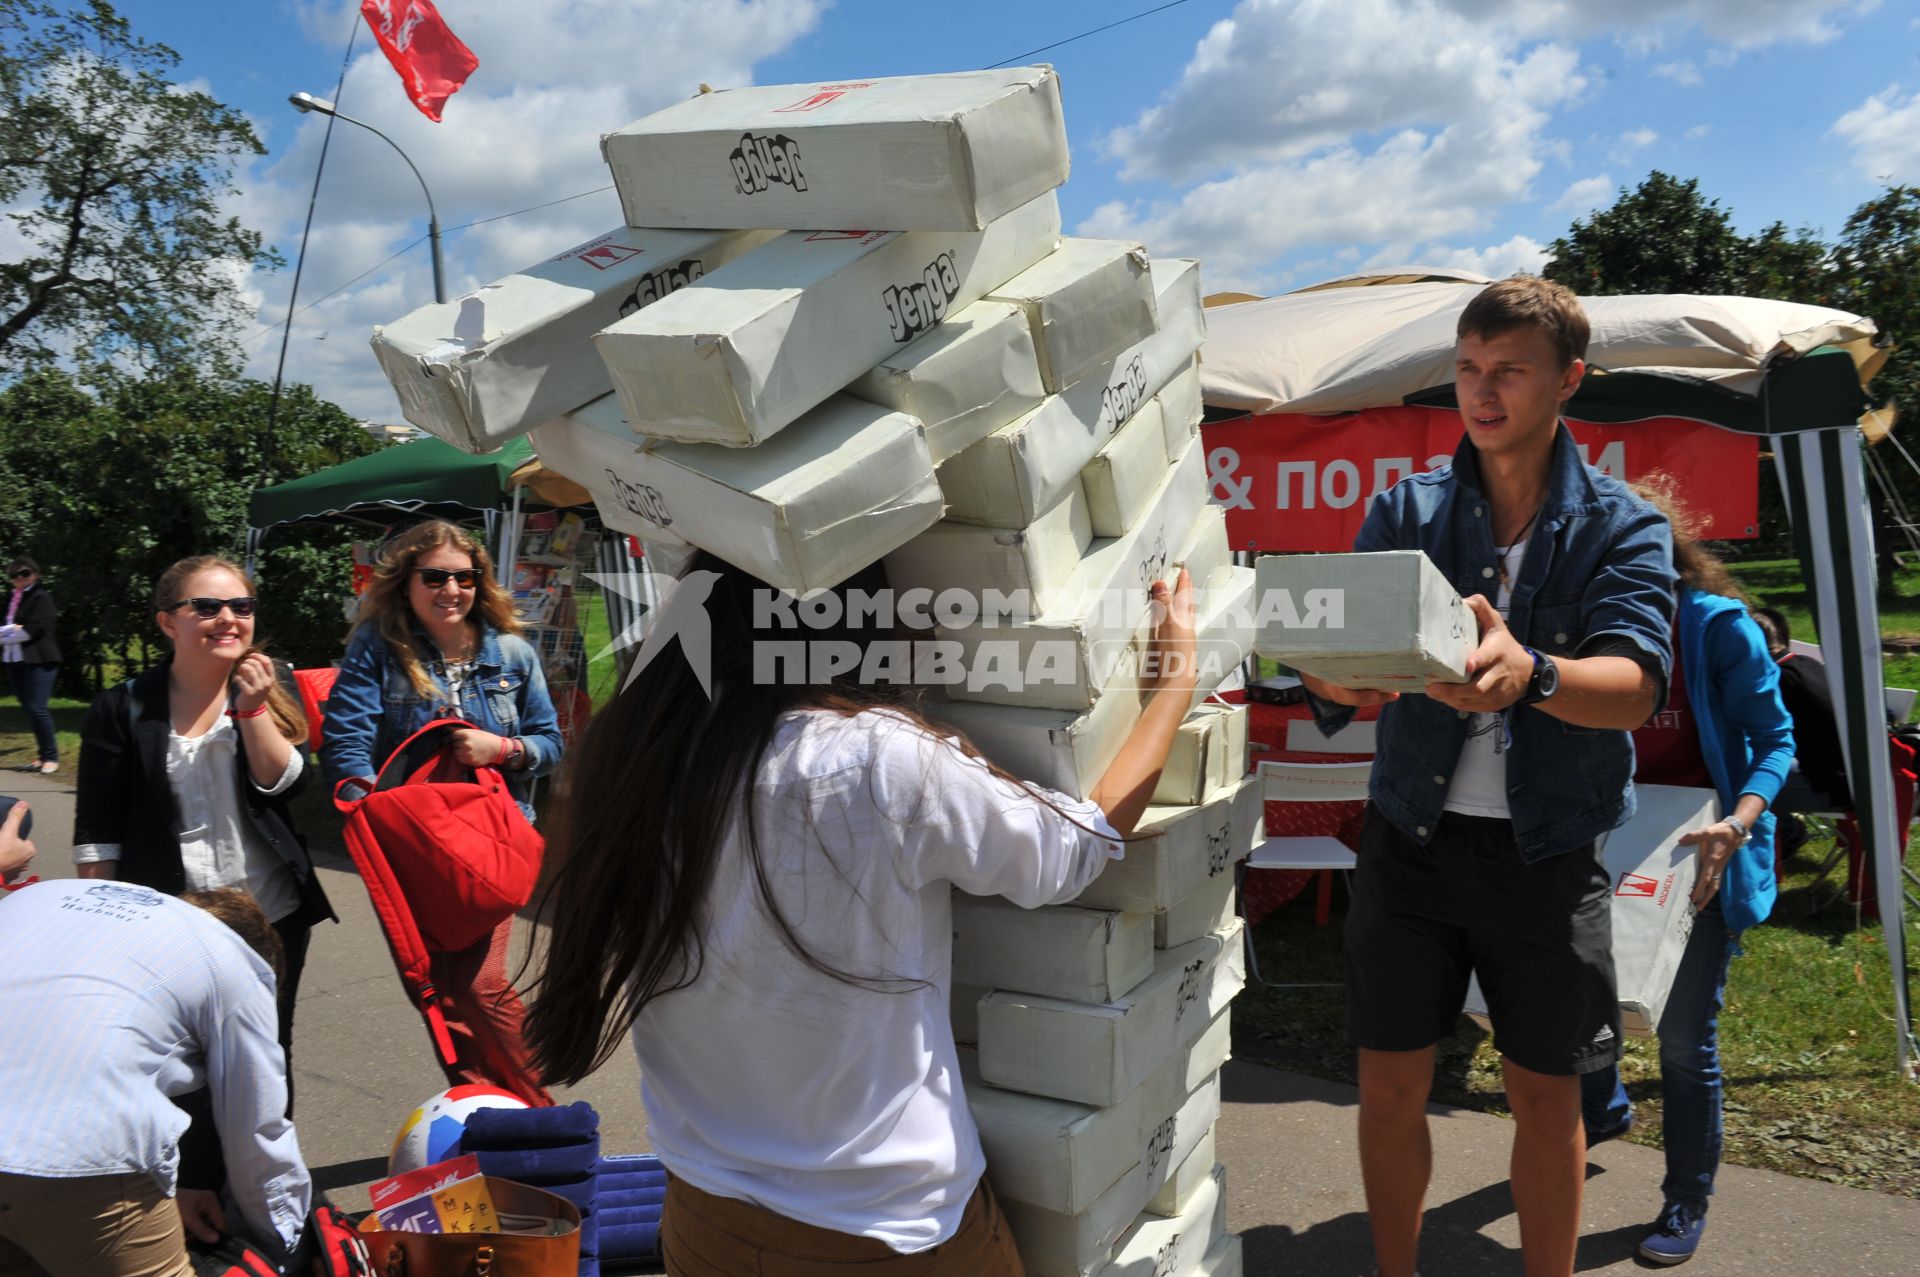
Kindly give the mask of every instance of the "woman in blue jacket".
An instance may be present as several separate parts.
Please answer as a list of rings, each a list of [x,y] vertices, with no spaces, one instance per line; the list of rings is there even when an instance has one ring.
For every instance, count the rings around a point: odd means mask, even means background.
[[[1713,788],[1727,817],[1681,841],[1699,848],[1695,923],[1658,1027],[1666,1168],[1661,1217],[1639,1247],[1642,1257],[1659,1265],[1686,1262],[1699,1246],[1721,1152],[1723,1083],[1717,1044],[1717,1022],[1739,934],[1768,917],[1776,896],[1771,805],[1788,773],[1794,752],[1790,719],[1778,694],[1778,669],[1729,572],[1697,539],[1697,530],[1663,478],[1635,486],[1670,519],[1680,588],[1667,710],[1634,734],[1637,782]],[[1625,1134],[1633,1125],[1631,1107],[1615,1067],[1582,1078],[1583,1106],[1589,1146]]]
[[[495,580],[489,554],[455,524],[436,519],[413,527],[388,544],[367,593],[326,707],[322,756],[327,778],[350,797],[370,788],[382,764],[412,733],[436,718],[459,717],[473,725],[453,734],[453,757],[464,765],[498,767],[529,821],[534,817],[528,782],[557,768],[563,744],[536,652],[523,638],[509,598]],[[444,1068],[451,1083],[488,1083],[507,1088],[535,1105],[552,1102],[538,1083],[520,1036],[524,1009],[506,974],[511,918],[475,947],[457,954],[434,953],[431,982],[447,1000],[448,1024],[458,1059]]]

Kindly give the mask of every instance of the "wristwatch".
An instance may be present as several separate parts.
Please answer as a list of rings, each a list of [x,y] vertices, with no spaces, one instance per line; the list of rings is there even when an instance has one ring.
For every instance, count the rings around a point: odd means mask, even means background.
[[[1534,665],[1527,689],[1519,703],[1530,705],[1539,703],[1554,695],[1559,689],[1559,671],[1552,658],[1532,648],[1526,648],[1527,652],[1533,657]]]
[[[1730,814],[1722,818],[1722,823],[1734,828],[1738,841],[1736,845],[1744,846],[1750,837],[1750,832],[1747,826],[1735,815]]]

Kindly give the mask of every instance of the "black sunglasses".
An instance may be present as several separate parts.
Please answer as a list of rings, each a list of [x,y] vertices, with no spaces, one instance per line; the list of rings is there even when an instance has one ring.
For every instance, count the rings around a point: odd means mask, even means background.
[[[482,575],[481,570],[473,568],[457,570],[450,570],[434,568],[415,568],[423,583],[430,588],[437,589],[442,588],[451,577],[461,589],[475,588]]]
[[[198,619],[214,619],[225,609],[230,609],[236,618],[246,618],[253,615],[256,601],[252,595],[225,599],[206,597],[196,597],[180,600],[168,606],[164,611],[171,612],[183,607],[190,607]]]
[[[9,575],[11,579],[23,579],[37,574],[31,569],[20,569],[12,571]]]

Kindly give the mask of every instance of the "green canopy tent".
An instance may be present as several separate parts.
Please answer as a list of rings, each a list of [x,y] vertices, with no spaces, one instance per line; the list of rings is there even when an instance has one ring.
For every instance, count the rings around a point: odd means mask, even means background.
[[[381,528],[425,516],[439,516],[463,523],[480,519],[497,564],[508,565],[512,543],[518,539],[522,489],[513,482],[514,473],[535,460],[529,441],[520,437],[495,452],[476,457],[430,436],[375,452],[302,478],[253,492],[249,506],[248,559],[253,563],[269,529],[308,522],[350,521]]]

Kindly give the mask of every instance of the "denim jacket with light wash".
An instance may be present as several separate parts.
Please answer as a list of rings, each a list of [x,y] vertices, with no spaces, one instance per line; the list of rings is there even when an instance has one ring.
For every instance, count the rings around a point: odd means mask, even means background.
[[[344,778],[375,775],[391,753],[415,731],[437,717],[457,716],[498,735],[517,738],[525,745],[528,766],[503,772],[511,792],[531,821],[534,813],[528,798],[529,780],[552,772],[559,764],[563,743],[536,651],[522,638],[485,629],[472,677],[461,688],[457,706],[449,702],[445,683],[433,662],[424,664],[438,697],[423,697],[374,625],[363,625],[354,631],[327,702],[323,731],[322,764],[330,785]],[[422,651],[433,650],[425,635],[415,635]]]
[[[1666,519],[1622,484],[1584,463],[1564,425],[1555,434],[1546,499],[1534,523],[1519,577],[1513,586],[1507,623],[1519,643],[1552,656],[1575,658],[1634,649],[1658,663],[1660,689],[1656,705],[1663,704],[1670,667],[1676,579]],[[1529,863],[1583,846],[1633,815],[1633,749],[1629,732],[1570,725],[1534,707],[1516,705],[1507,712],[1511,743],[1505,755],[1509,810],[1521,855]],[[1463,598],[1478,593],[1497,601],[1498,568],[1476,447],[1463,438],[1450,466],[1406,478],[1375,500],[1355,543],[1355,551],[1422,549]],[[1404,694],[1380,712],[1369,798],[1398,829],[1425,846],[1436,831],[1472,717],[1421,694]],[[1322,728],[1333,730],[1351,718],[1351,710],[1323,715]]]

